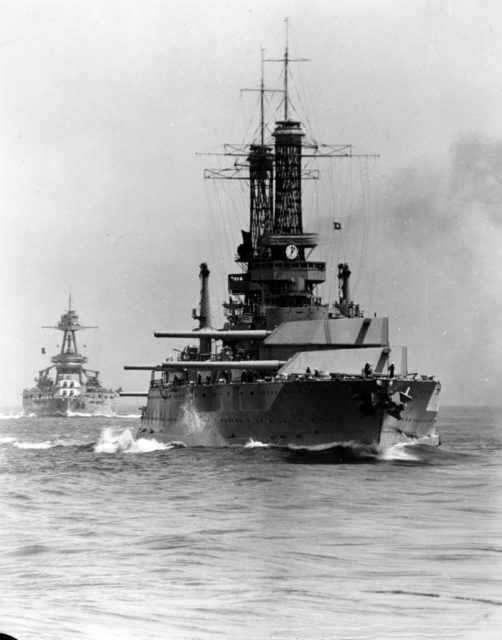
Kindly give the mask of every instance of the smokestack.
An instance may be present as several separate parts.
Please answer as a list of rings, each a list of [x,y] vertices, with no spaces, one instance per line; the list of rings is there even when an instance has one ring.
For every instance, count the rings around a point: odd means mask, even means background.
[[[338,274],[340,294],[339,299],[340,303],[351,303],[350,290],[350,284],[349,284],[351,272],[347,263],[340,263],[338,266]]]
[[[212,323],[210,307],[209,292],[209,276],[210,272],[207,266],[207,263],[201,263],[199,275],[200,281],[200,300],[199,315],[196,315],[195,310],[194,311],[193,317],[199,321],[199,330],[209,328],[211,328]],[[209,357],[211,353],[211,338],[200,338],[200,354]]]
[[[211,317],[209,294],[209,278],[210,272],[207,266],[207,263],[201,263],[199,276],[201,285],[200,292],[200,315],[198,316],[199,324],[199,329],[211,327],[212,322]]]

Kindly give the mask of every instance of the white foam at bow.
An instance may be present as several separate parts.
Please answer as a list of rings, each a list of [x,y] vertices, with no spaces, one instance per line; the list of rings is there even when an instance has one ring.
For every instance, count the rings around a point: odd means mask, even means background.
[[[249,439],[244,446],[246,448],[268,448],[272,445],[266,444],[259,441],[256,441],[252,439]]]
[[[416,455],[414,455],[413,449],[414,443],[398,443],[389,447],[383,448],[378,455],[378,459],[388,461],[397,460],[417,462],[420,458]]]
[[[180,445],[173,443],[164,444],[152,438],[145,439],[143,438],[136,439],[129,428],[117,430],[119,429],[112,427],[104,429],[101,433],[98,441],[95,446],[94,451],[98,453],[144,453],[159,450],[168,450]]]

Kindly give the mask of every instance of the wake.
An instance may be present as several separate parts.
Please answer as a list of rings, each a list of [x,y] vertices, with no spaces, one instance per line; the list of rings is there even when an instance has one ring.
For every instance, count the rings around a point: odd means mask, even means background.
[[[429,464],[445,453],[438,450],[438,447],[418,442],[402,443],[386,446],[364,444],[352,442],[333,442],[327,444],[311,446],[299,446],[291,443],[287,448],[290,461],[301,463],[329,463],[334,464],[353,463],[368,463],[423,464]]]
[[[98,454],[108,454],[127,453],[138,454],[182,448],[186,446],[183,442],[174,441],[169,443],[163,443],[151,438],[136,438],[129,428],[117,427],[105,427],[100,433],[97,441],[85,441],[59,436],[51,440],[37,441],[23,441],[13,436],[0,437],[0,446],[14,447],[19,450],[47,450],[59,447],[63,449],[73,448],[91,451]]]
[[[439,457],[443,459],[446,451],[442,452],[436,447],[418,442],[400,443],[386,447],[350,442],[334,442],[318,445],[309,446],[293,444],[281,445],[250,439],[243,445],[229,445],[217,448],[243,449],[248,451],[273,450],[285,455],[285,459],[290,462],[309,464],[324,463],[328,464],[385,463],[408,464],[429,464]],[[83,442],[60,435],[52,440],[38,441],[21,441],[13,436],[0,437],[0,446],[11,446],[21,450],[45,450],[57,447],[65,448],[74,447],[87,450],[97,454],[140,454],[186,448],[186,444],[181,441],[161,442],[152,437],[137,437],[130,428],[121,426],[103,427],[97,439]]]
[[[18,419],[24,417],[25,417],[22,411],[18,412],[10,412],[9,414],[1,413],[0,414],[0,420],[7,420]]]

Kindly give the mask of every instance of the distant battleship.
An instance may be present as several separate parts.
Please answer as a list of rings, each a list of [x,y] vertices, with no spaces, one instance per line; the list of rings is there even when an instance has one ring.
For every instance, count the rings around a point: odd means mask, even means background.
[[[62,315],[57,325],[53,327],[43,327],[57,329],[63,332],[63,338],[60,353],[51,358],[52,365],[40,371],[38,376],[35,380],[37,386],[23,391],[23,410],[26,415],[34,415],[38,417],[61,416],[70,416],[74,414],[99,415],[112,416],[115,399],[119,396],[119,392],[103,388],[99,380],[99,372],[83,368],[88,359],[77,351],[76,332],[82,329],[91,328],[80,324],[76,312],[72,310],[70,298],[68,311]],[[49,372],[55,369],[55,378],[50,377]]]
[[[342,262],[338,265],[339,297],[334,303],[323,303],[315,288],[326,280],[326,263],[308,257],[318,244],[318,234],[303,230],[302,207],[302,179],[308,177],[301,160],[307,157],[351,157],[352,147],[305,143],[302,123],[290,117],[288,87],[290,61],[287,45],[284,56],[283,118],[275,124],[271,139],[265,140],[263,79],[261,85],[261,136],[250,145],[232,148],[226,154],[239,157],[231,171],[246,171],[250,200],[249,230],[242,232],[243,240],[236,251],[240,272],[228,275],[229,300],[224,305],[227,321],[221,331],[211,328],[208,286],[209,270],[204,262],[200,267],[201,295],[197,330],[155,332],[157,338],[195,339],[199,345],[184,348],[176,361],[168,360],[157,365],[133,365],[124,368],[153,371],[148,392],[122,393],[126,396],[147,396],[138,437],[151,437],[163,441],[181,440],[188,445],[216,445],[243,444],[251,440],[280,446],[321,447],[344,443],[384,446],[402,442],[441,443],[435,427],[439,405],[440,383],[432,376],[408,372],[406,347],[390,346],[387,317],[366,316],[351,297],[349,264]]]

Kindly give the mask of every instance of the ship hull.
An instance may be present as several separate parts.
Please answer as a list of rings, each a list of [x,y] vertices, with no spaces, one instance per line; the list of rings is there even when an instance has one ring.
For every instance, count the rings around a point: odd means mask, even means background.
[[[431,444],[439,444],[435,426],[438,409],[439,384],[434,380],[409,378],[380,380],[350,377],[342,379],[218,384],[172,386],[152,385],[142,417],[142,423],[138,433],[138,437],[153,437],[162,442],[181,441],[188,445],[222,446],[247,443],[251,440],[282,446],[317,446],[335,443],[352,443],[387,446],[400,442],[422,440]]]
[[[46,397],[38,397],[38,394],[31,396],[26,394],[23,398],[23,410],[25,415],[39,417],[71,417],[72,415],[111,416],[114,414],[114,398],[110,397],[103,398],[98,395],[90,394],[76,398]]]

